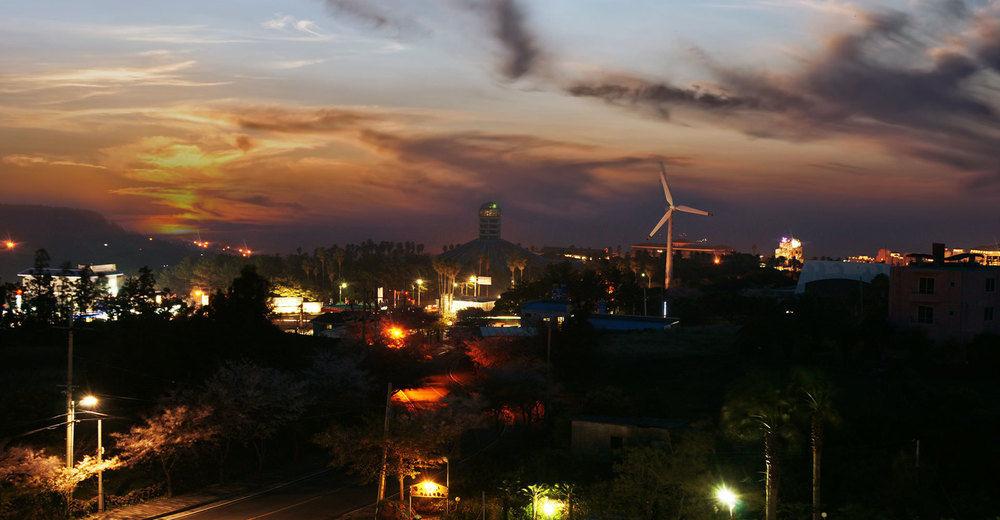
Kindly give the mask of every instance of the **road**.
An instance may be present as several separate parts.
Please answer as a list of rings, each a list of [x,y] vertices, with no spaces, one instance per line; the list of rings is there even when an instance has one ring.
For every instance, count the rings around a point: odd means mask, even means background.
[[[168,520],[251,520],[334,519],[354,510],[372,503],[375,495],[375,486],[356,486],[335,471],[327,471],[320,474],[303,478],[277,488],[212,504],[190,511],[163,517]]]

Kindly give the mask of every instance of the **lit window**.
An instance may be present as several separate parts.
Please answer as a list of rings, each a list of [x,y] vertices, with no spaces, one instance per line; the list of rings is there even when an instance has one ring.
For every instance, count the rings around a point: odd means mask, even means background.
[[[918,279],[918,294],[934,294],[934,278],[923,277]]]
[[[933,322],[933,308],[926,306],[918,306],[917,311],[917,323],[932,324]]]
[[[993,321],[994,317],[994,307],[985,307],[984,310],[984,321]]]

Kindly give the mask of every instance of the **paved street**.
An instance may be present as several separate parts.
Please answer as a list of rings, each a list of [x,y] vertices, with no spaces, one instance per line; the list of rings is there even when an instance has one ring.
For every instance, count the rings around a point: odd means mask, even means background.
[[[265,519],[270,520],[315,519],[334,519],[373,502],[375,491],[375,485],[358,487],[336,472],[331,471],[312,477],[306,478],[288,485],[246,496],[220,502],[190,511],[162,517],[171,520],[221,520],[237,519],[246,520]]]

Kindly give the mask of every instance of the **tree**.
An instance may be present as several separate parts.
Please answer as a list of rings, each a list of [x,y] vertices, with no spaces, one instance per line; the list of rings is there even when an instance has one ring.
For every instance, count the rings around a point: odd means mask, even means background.
[[[764,448],[765,482],[765,520],[775,520],[777,512],[778,498],[778,455],[783,444],[795,436],[795,431],[792,420],[795,404],[782,380],[781,374],[773,372],[757,372],[739,380],[730,392],[722,411],[722,423],[730,435],[739,440],[761,440]]]
[[[239,276],[235,277],[225,293],[218,293],[214,296],[207,312],[209,316],[215,320],[229,325],[247,328],[257,328],[271,326],[267,316],[270,311],[269,302],[271,291],[271,285],[269,281],[258,273],[254,265],[246,265],[241,270]]]
[[[72,468],[66,468],[64,462],[60,457],[48,455],[43,451],[24,447],[13,447],[0,453],[0,482],[14,488],[15,492],[12,496],[0,491],[0,518],[47,518],[55,516],[54,508],[62,509],[64,514],[69,505],[69,498],[78,484],[102,471],[108,471],[118,467],[122,464],[117,456],[99,461],[95,458],[87,455]],[[9,517],[8,512],[14,513]]]
[[[247,361],[225,363],[205,384],[201,398],[213,411],[210,418],[212,423],[221,429],[216,439],[220,444],[220,476],[224,470],[224,463],[233,441],[252,448],[256,456],[258,473],[263,471],[266,443],[284,426],[298,418],[305,408],[304,397],[305,383],[276,369],[259,366]]]
[[[80,269],[80,277],[72,286],[70,290],[73,309],[80,311],[88,311],[93,309],[96,305],[107,293],[107,282],[104,274],[96,275],[88,264]]]
[[[52,324],[57,320],[59,303],[56,297],[53,277],[49,271],[51,258],[45,249],[36,250],[31,278],[26,285],[27,298],[26,305],[27,313],[39,322]]]
[[[163,472],[168,496],[173,496],[173,469],[182,456],[197,446],[215,438],[219,432],[217,427],[208,424],[213,410],[207,407],[194,407],[181,405],[167,408],[155,415],[146,419],[142,424],[134,426],[126,433],[113,433],[122,460],[129,466],[154,458],[159,464]]]
[[[798,369],[794,375],[794,384],[793,388],[807,410],[810,423],[810,438],[812,465],[812,520],[821,520],[821,485],[822,453],[826,426],[839,423],[840,417],[834,403],[835,392],[832,384],[824,374],[814,369]]]

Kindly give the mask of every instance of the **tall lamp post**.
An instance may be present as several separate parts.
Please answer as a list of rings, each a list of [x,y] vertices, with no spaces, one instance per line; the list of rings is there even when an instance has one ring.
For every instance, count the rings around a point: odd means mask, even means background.
[[[345,282],[341,282],[339,285],[338,290],[339,288],[338,297],[338,303],[342,303],[344,302],[343,297],[343,290],[349,285]]]
[[[102,426],[103,420],[102,416],[98,414],[97,421],[97,451],[96,456],[98,467],[98,472],[97,476],[98,480],[98,512],[104,512],[103,471],[101,465],[103,458]],[[92,395],[86,395],[79,402],[80,406],[93,410],[98,405],[98,398]]]
[[[416,279],[415,282],[416,286],[417,300],[417,306],[420,307],[421,297],[421,292],[423,291],[424,283],[424,279]]]

